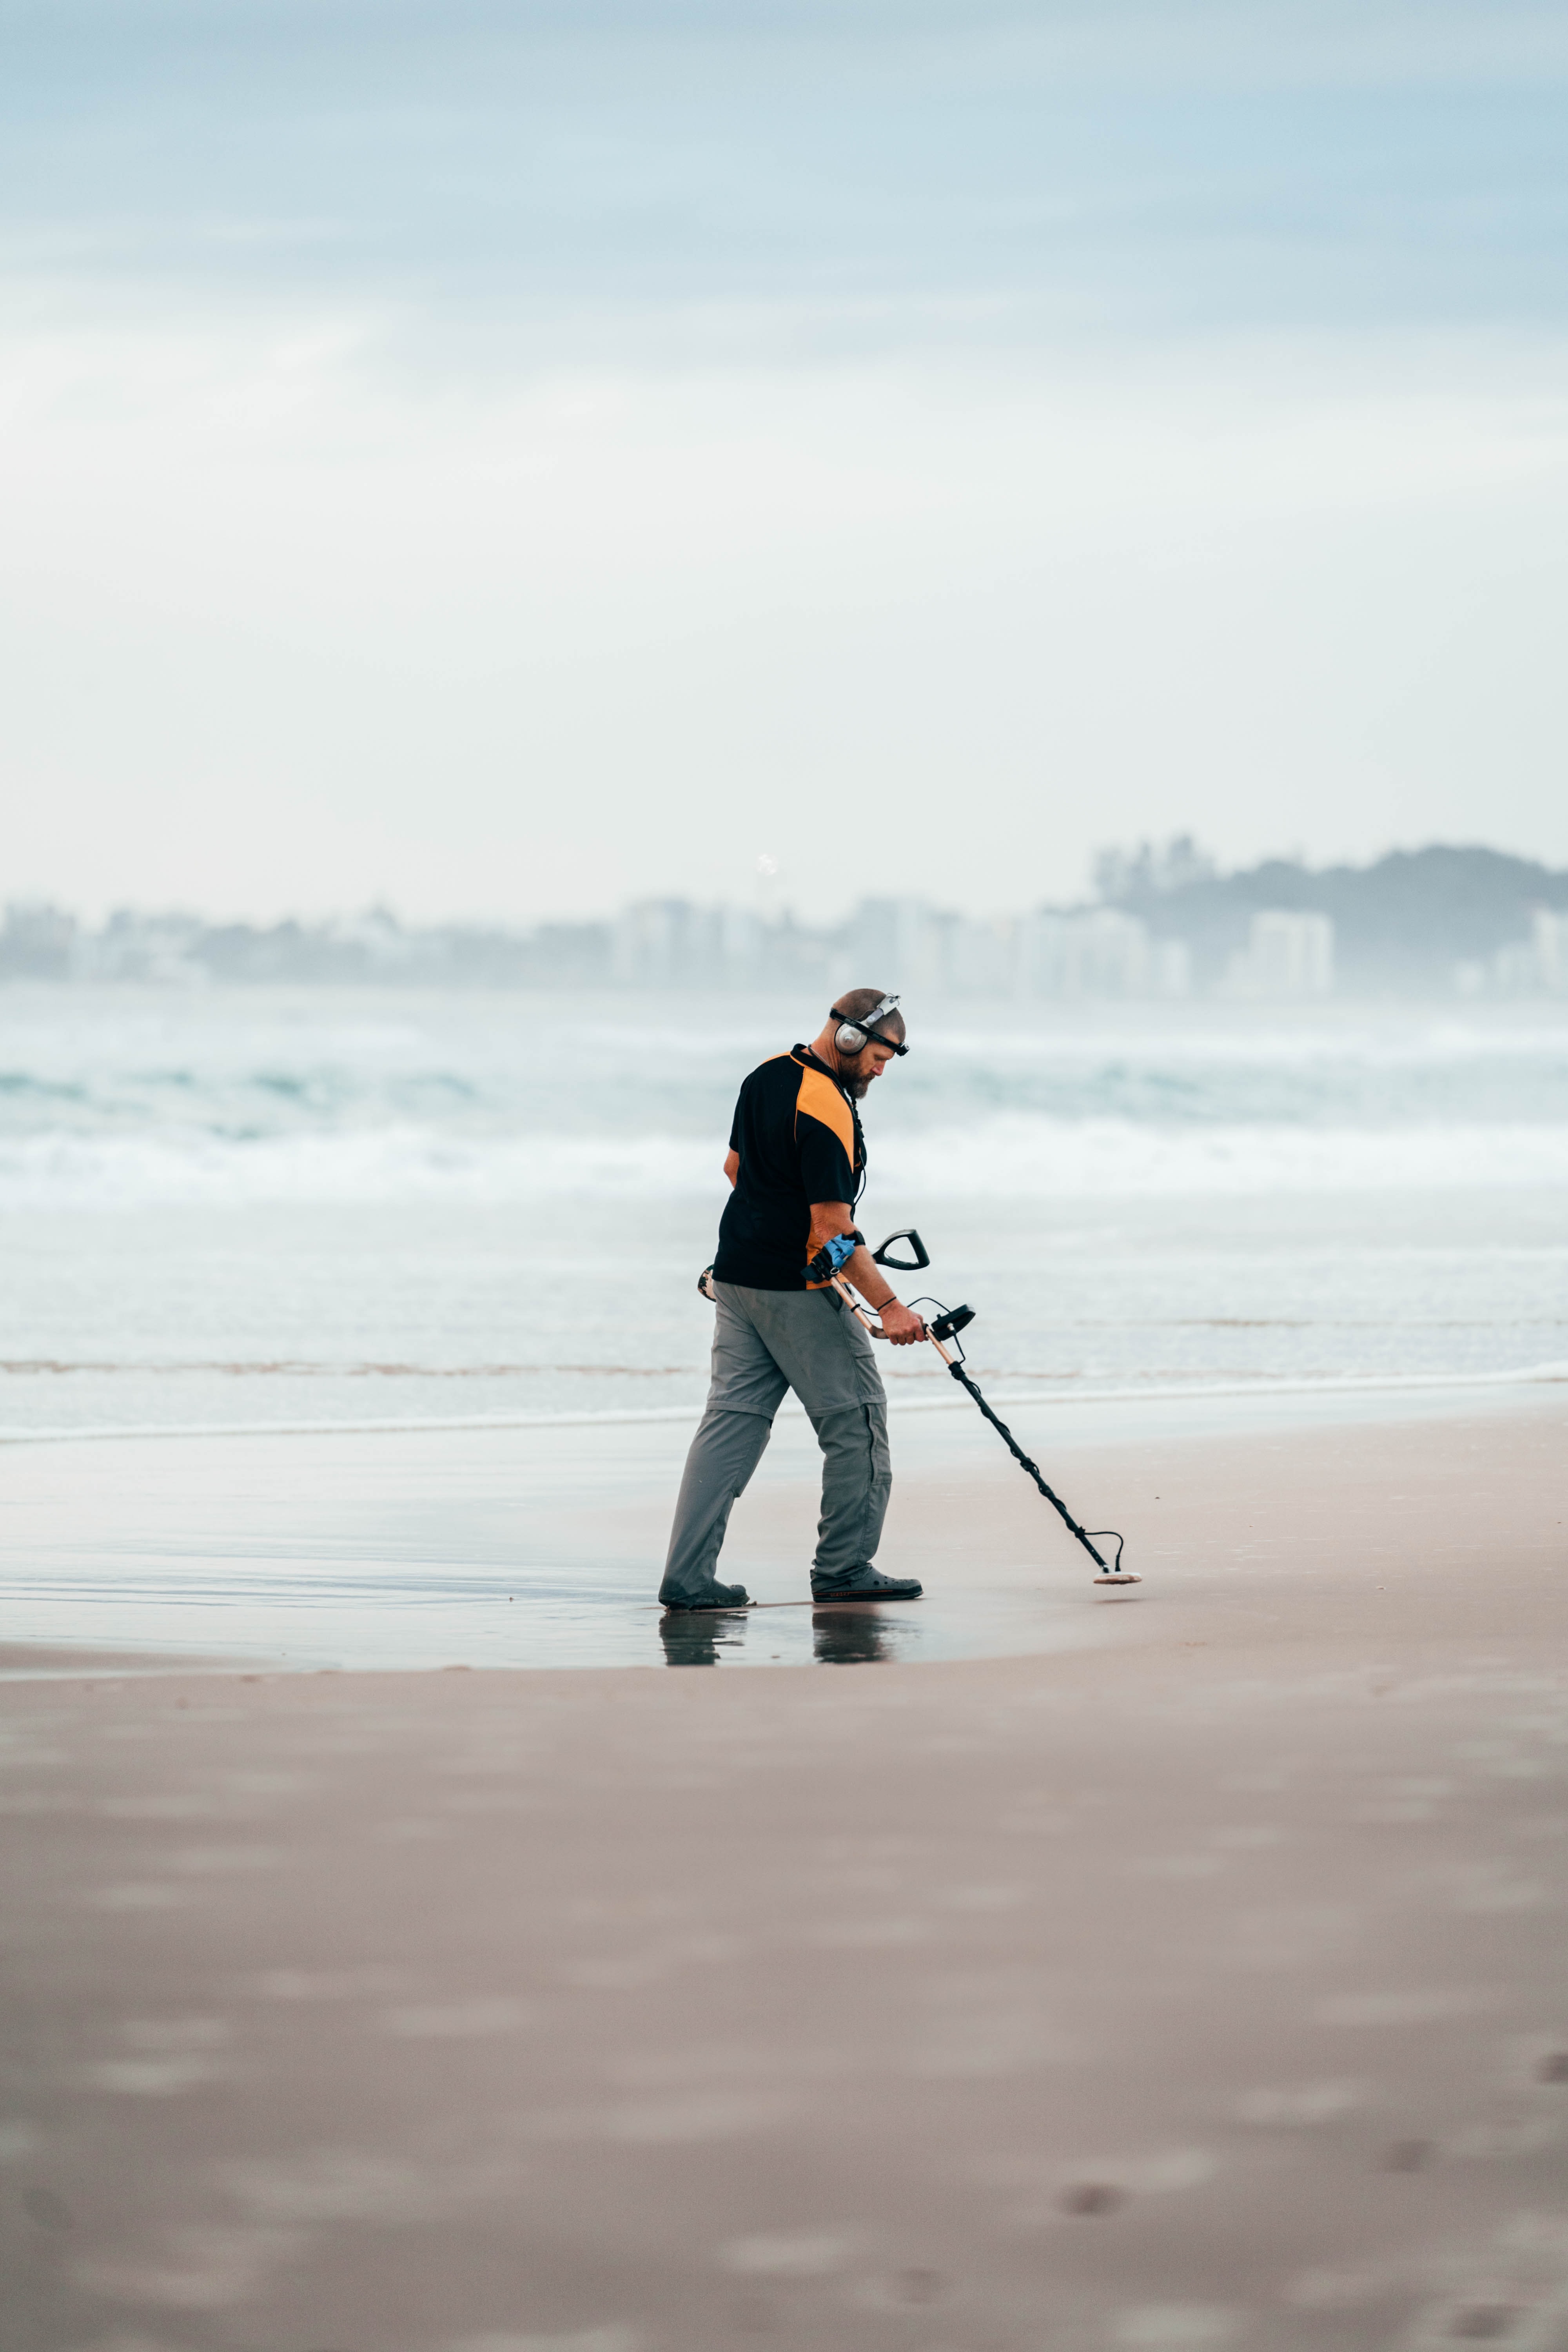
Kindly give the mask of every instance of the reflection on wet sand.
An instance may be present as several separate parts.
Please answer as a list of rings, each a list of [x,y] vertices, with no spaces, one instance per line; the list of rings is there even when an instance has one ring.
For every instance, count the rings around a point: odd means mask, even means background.
[[[812,1656],[816,1663],[833,1664],[890,1662],[899,1654],[898,1625],[875,1606],[858,1608],[838,1603],[812,1611]],[[716,1665],[728,1660],[738,1664],[748,1641],[749,1615],[739,1612],[661,1616],[658,1630],[667,1664],[671,1666]],[[758,1629],[750,1636],[753,1649],[783,1639],[777,1624]],[[776,1646],[769,1654],[780,1658]]]
[[[860,1608],[837,1603],[813,1612],[814,1656],[819,1664],[845,1664],[887,1662],[895,1655],[890,1629],[875,1606]]]
[[[738,1651],[742,1644],[746,1620],[744,1613],[662,1614],[658,1630],[668,1666],[714,1665],[720,1663],[722,1651]]]

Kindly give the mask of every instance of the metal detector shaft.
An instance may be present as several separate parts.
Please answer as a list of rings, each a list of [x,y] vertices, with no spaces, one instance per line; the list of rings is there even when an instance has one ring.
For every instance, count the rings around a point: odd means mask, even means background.
[[[1108,1564],[1097,1550],[1088,1532],[1074,1518],[1066,1506],[1046,1481],[1035,1462],[1020,1448],[1010,1431],[986,1402],[977,1385],[961,1364],[947,1357],[939,1341],[931,1341],[942,1355],[949,1370],[973,1399],[985,1419],[996,1429],[1015,1458],[1033,1478],[1037,1487],[1101,1570],[1107,1570]]]
[[[996,1429],[1015,1458],[1032,1477],[1043,1496],[1054,1507],[1068,1528],[1103,1572],[1109,1565],[1096,1549],[1089,1536],[1043,1477],[1037,1465],[1018,1445],[1010,1431],[988,1404],[975,1381],[933,1334],[927,1330],[926,1337],[952,1377],[964,1388],[989,1423]],[[881,1337],[842,1278],[835,1276],[832,1286],[868,1331]]]
[[[1116,1547],[1113,1559],[1110,1561],[1100,1553],[1089,1531],[1080,1525],[1045,1479],[1037,1464],[1018,1445],[1008,1427],[988,1404],[977,1384],[964,1369],[962,1345],[955,1359],[942,1341],[973,1320],[972,1309],[942,1307],[933,1327],[924,1324],[924,1334],[951,1374],[958,1381],[990,1424],[996,1429],[1014,1457],[1031,1476],[1037,1488],[1097,1566],[1097,1583],[1118,1586],[1141,1582],[1139,1576],[1122,1568],[1122,1536],[1110,1529],[1100,1533],[1110,1536]],[[862,1307],[842,1276],[835,1273],[829,1282],[839,1299],[874,1339],[887,1336]],[[917,1234],[909,1232],[895,1235],[872,1255],[878,1264],[905,1265],[906,1261],[884,1255],[893,1241],[909,1240],[916,1253],[915,1264],[922,1267],[930,1262]]]

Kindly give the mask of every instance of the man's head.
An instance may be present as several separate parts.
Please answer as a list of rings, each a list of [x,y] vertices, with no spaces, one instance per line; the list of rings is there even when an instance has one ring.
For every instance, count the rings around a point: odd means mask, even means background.
[[[827,1024],[812,1048],[837,1073],[843,1086],[856,1099],[862,1099],[903,1044],[906,1032],[902,1015],[896,1010],[881,1014],[875,1022],[875,1031],[859,1050],[848,1054],[838,1047],[837,1038],[842,1026],[866,1021],[885,1002],[886,991],[867,987],[841,992],[835,999]]]

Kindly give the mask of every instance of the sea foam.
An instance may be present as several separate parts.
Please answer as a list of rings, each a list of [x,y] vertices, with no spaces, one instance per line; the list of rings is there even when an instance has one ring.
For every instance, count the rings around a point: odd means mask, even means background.
[[[711,1139],[670,1134],[466,1134],[448,1128],[403,1123],[334,1131],[329,1129],[236,1137],[187,1127],[100,1133],[48,1127],[0,1139],[0,1209],[123,1209],[153,1204],[361,1203],[438,1199],[489,1204],[547,1197],[605,1200],[723,1196],[719,1154]],[[969,1193],[1025,1199],[1309,1194],[1563,1187],[1568,1181],[1568,1123],[1436,1123],[1374,1128],[1267,1122],[1180,1126],[1109,1118],[1065,1119],[1006,1113],[984,1120],[892,1132],[873,1141],[877,1184],[911,1201]]]

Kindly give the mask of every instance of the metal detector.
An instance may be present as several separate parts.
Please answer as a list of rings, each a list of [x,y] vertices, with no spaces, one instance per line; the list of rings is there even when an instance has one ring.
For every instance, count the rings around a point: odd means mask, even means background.
[[[1088,1531],[1079,1524],[989,1404],[965,1366],[964,1349],[957,1335],[974,1319],[974,1310],[966,1305],[949,1309],[935,1298],[921,1298],[910,1304],[934,1306],[938,1315],[925,1323],[925,1334],[948,1370],[971,1397],[986,1421],[995,1428],[1013,1454],[1095,1563],[1098,1585],[1122,1586],[1142,1582],[1141,1576],[1121,1565],[1124,1538],[1115,1530]],[[917,1231],[900,1228],[871,1253],[874,1262],[889,1269],[907,1272],[922,1271],[931,1263]],[[831,1276],[831,1286],[872,1337],[882,1337],[880,1328],[856,1298],[840,1275]],[[1109,1560],[1097,1547],[1097,1542],[1113,1542],[1116,1549]],[[907,1244],[912,1255],[906,1256],[894,1254],[898,1244]]]

